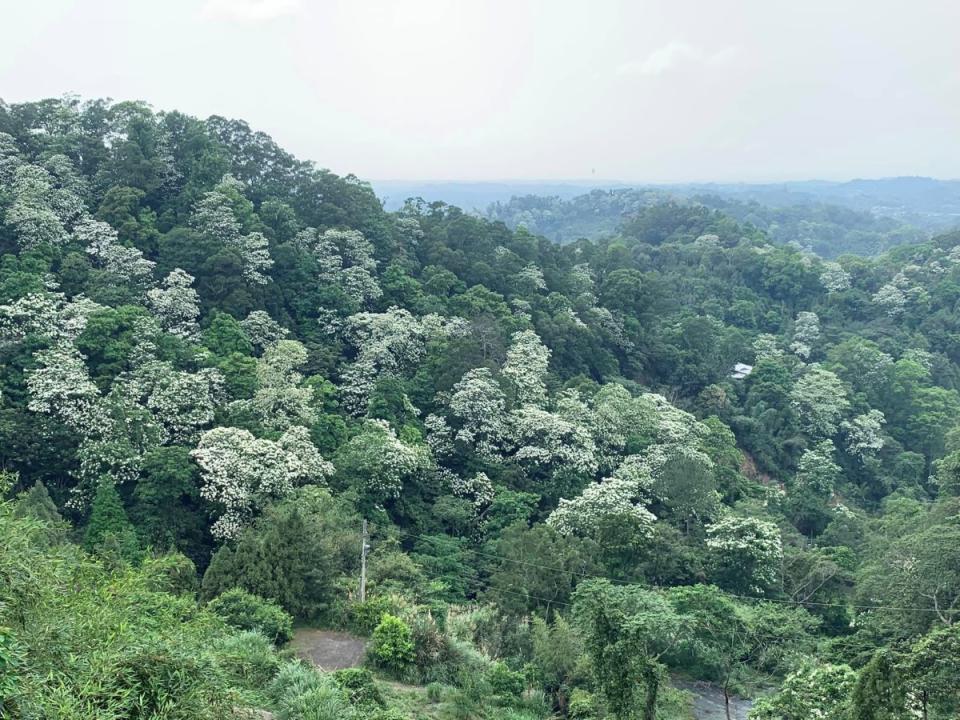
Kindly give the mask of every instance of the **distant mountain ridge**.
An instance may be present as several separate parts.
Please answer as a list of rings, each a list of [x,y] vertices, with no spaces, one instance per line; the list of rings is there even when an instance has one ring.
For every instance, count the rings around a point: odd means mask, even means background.
[[[918,176],[836,182],[815,180],[778,183],[701,183],[631,186],[614,182],[591,184],[575,180],[568,183],[524,182],[439,182],[418,184],[399,181],[372,183],[387,209],[398,209],[409,196],[444,202],[504,223],[512,229],[521,226],[562,244],[581,238],[597,239],[617,233],[623,222],[655,204],[669,202],[702,204],[762,229],[777,243],[795,243],[827,258],[849,253],[872,256],[899,245],[922,242],[932,234],[960,226],[960,180],[940,180]]]

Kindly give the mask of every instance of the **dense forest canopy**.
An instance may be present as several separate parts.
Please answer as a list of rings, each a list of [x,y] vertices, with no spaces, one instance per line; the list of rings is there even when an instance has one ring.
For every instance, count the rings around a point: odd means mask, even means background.
[[[0,106],[0,457],[6,499],[0,509],[0,712],[15,718],[223,717],[262,707],[282,718],[413,718],[419,711],[389,696],[367,670],[320,674],[274,650],[290,638],[292,620],[370,635],[369,665],[381,676],[427,686],[424,703],[459,717],[686,718],[674,678],[709,679],[728,693],[762,694],[751,712],[758,719],[957,717],[960,679],[960,232],[891,241],[901,226],[858,227],[869,218],[816,206],[801,214],[754,204],[674,201],[655,195],[596,195],[619,217],[603,238],[552,242],[538,224],[516,227],[417,198],[387,213],[368,184],[297,159],[241,121],[154,111],[143,103],[63,99]],[[809,222],[878,235],[867,256],[822,257],[792,243]],[[361,520],[370,522],[368,597],[357,593]]]
[[[721,185],[716,191],[704,193],[698,186],[678,186],[666,188],[594,190],[571,198],[532,195],[514,196],[508,201],[491,203],[484,213],[489,219],[502,221],[511,228],[522,227],[561,243],[571,242],[579,238],[597,239],[618,234],[624,223],[650,207],[673,201],[683,205],[702,206],[720,211],[741,223],[764,231],[770,240],[778,244],[791,244],[827,259],[835,259],[845,254],[876,255],[900,245],[918,243],[930,238],[929,227],[940,228],[960,225],[960,214],[952,213],[952,206],[941,207],[935,223],[921,221],[916,227],[885,213],[879,213],[873,208],[859,209],[803,197],[768,195],[764,193],[734,192]],[[767,198],[779,201],[775,205],[764,202]],[[960,189],[957,202],[960,208]]]

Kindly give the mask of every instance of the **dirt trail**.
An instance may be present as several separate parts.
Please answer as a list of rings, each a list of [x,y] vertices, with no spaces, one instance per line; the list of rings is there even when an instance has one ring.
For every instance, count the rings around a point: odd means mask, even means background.
[[[329,671],[358,666],[362,664],[366,650],[366,641],[349,633],[325,630],[303,628],[295,631],[290,647],[300,657],[309,661],[322,670]]]

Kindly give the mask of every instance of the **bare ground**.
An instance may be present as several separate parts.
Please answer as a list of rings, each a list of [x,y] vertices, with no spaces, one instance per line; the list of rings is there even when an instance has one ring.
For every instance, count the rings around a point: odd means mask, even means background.
[[[349,633],[325,630],[303,628],[295,631],[290,647],[300,657],[310,662],[322,670],[330,671],[359,666],[363,661],[366,650],[366,641]]]

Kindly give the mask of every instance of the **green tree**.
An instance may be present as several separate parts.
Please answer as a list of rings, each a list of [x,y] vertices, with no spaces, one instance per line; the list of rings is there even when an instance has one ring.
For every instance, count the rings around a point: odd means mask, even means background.
[[[90,551],[117,550],[123,559],[132,560],[137,555],[139,548],[135,533],[124,509],[123,504],[114,484],[107,478],[100,482],[92,504],[90,517],[87,524],[84,536],[84,547]]]
[[[574,595],[574,616],[583,631],[586,649],[592,661],[598,685],[606,697],[609,710],[614,717],[625,720],[633,717],[639,703],[638,689],[643,688],[642,717],[646,720],[655,720],[660,687],[666,676],[666,668],[661,658],[674,647],[684,633],[685,623],[666,599],[656,592],[637,586],[615,586],[606,580],[592,580],[581,583]]]

